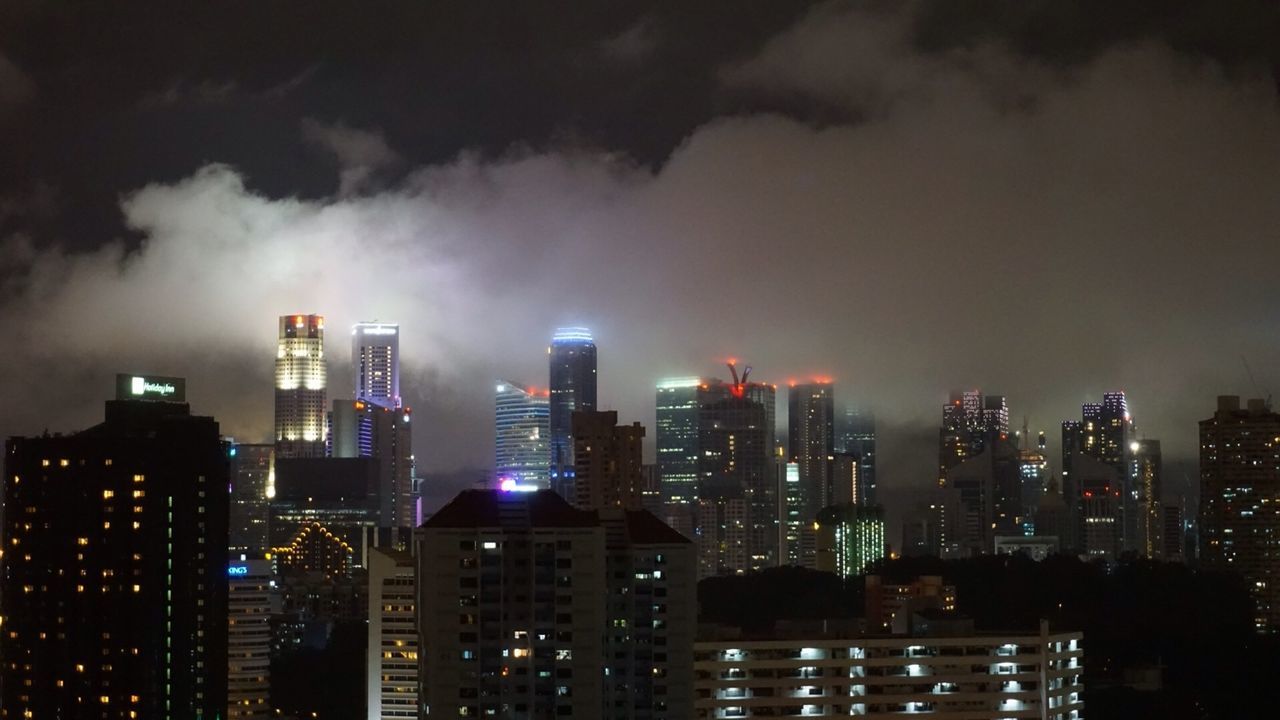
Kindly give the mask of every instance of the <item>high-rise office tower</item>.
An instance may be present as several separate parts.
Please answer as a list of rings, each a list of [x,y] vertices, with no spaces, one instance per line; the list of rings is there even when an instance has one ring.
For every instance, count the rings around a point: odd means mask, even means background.
[[[874,413],[855,406],[848,406],[837,431],[836,451],[853,455],[858,458],[859,496],[863,504],[876,504],[876,426]]]
[[[414,459],[411,428],[412,413],[410,408],[402,407],[393,409],[362,400],[333,400],[331,419],[331,457],[336,458],[368,457],[378,460],[379,484],[378,491],[380,526],[393,530],[397,542],[408,543],[409,529],[414,526],[414,502],[413,489]]]
[[[352,335],[352,359],[355,399],[393,410],[401,408],[399,361],[399,325],[390,323],[363,322],[354,325]]]
[[[834,387],[829,381],[790,385],[788,396],[788,462],[798,463],[803,504],[801,517],[808,522],[817,517],[818,512],[834,502],[831,480],[831,463],[834,452]]]
[[[1048,465],[1045,436],[1043,432],[1039,432],[1035,446],[1031,446],[1031,439],[1024,422],[1023,432],[1019,435],[1021,443],[1019,454],[1020,496],[1019,519],[1018,523],[1025,535],[1036,535],[1035,518],[1048,478]]]
[[[466,490],[426,521],[417,533],[417,610],[420,653],[419,708],[430,717],[550,717],[683,719],[693,717],[692,646],[696,622],[694,559],[690,542],[645,511],[575,509],[554,493],[547,491]]]
[[[1250,399],[1243,408],[1238,396],[1220,396],[1214,416],[1199,423],[1200,449],[1200,502],[1199,507],[1200,561],[1206,569],[1237,573],[1244,578],[1255,606],[1254,623],[1259,632],[1280,632],[1280,580],[1276,577],[1280,563],[1280,416],[1262,399]]]
[[[265,559],[243,559],[247,556],[235,556],[240,559],[228,564],[228,666],[227,719],[232,720],[266,720],[272,716],[270,700],[270,656],[272,641],[271,618],[279,609],[274,587],[272,563]]]
[[[1163,527],[1162,538],[1162,559],[1168,562],[1187,562],[1186,554],[1184,548],[1186,535],[1183,509],[1180,504],[1167,504],[1162,507],[1162,523]]]
[[[1134,465],[1137,517],[1137,552],[1142,557],[1154,559],[1162,557],[1163,549],[1162,461],[1160,440],[1143,439],[1131,442],[1130,449]]]
[[[376,548],[369,551],[368,576],[368,626],[366,700],[367,720],[395,720],[418,718],[417,693],[419,662],[418,637],[416,619],[416,589],[413,558],[408,552],[384,548]]]
[[[1019,451],[1008,435],[1008,410],[1004,395],[983,395],[979,390],[951,394],[948,404],[944,406],[939,448],[939,482],[942,487],[958,491],[959,517],[955,518],[955,543],[962,554],[990,553],[994,548],[994,536],[1020,534],[1021,502],[1022,498]]]
[[[618,425],[616,411],[587,411],[577,410],[572,414],[572,430],[575,464],[574,504],[580,509],[624,508],[634,510],[641,509],[643,504],[644,477],[642,451],[644,428],[637,422],[630,425]]]
[[[326,364],[324,354],[324,318],[320,315],[288,315],[279,317],[278,347],[275,368],[275,440],[277,456],[281,458],[306,457],[321,457],[325,455],[327,402],[326,395]]]
[[[699,415],[699,470],[697,532],[699,539],[699,577],[718,574],[739,574],[777,565],[779,522],[776,471],[770,410],[776,390],[773,385],[747,382],[745,374],[739,379],[734,368],[734,383],[728,386],[729,395],[702,406]]]
[[[4,712],[11,718],[218,718],[227,713],[228,448],[220,438],[216,420],[189,414],[182,379],[119,375],[116,400],[106,402],[105,422],[76,434],[9,439],[6,449],[4,484],[4,549],[0,601],[5,630],[0,636],[0,682]]]
[[[274,444],[233,444],[231,451],[231,483],[229,541],[229,550],[232,555],[245,554],[258,556],[270,549],[269,536],[269,503],[274,494]]]
[[[699,464],[701,456],[699,444],[700,408],[728,395],[728,389],[718,380],[695,377],[665,379],[657,383],[655,432],[658,471],[665,504],[678,505],[696,504],[698,497]]]
[[[1103,403],[1086,403],[1082,405],[1082,420],[1062,423],[1062,492],[1072,518],[1074,538],[1063,538],[1063,547],[1084,550],[1079,544],[1083,539],[1088,516],[1084,507],[1089,504],[1093,518],[1099,511],[1114,515],[1114,525],[1118,534],[1121,551],[1138,549],[1137,532],[1137,511],[1136,468],[1132,461],[1131,440],[1134,433],[1134,421],[1128,412],[1126,395],[1122,392],[1104,393]],[[1075,466],[1075,458],[1081,456],[1090,457],[1116,470],[1119,486],[1112,485],[1117,480],[1107,479],[1104,484],[1109,488],[1106,492],[1119,501],[1111,508],[1112,501],[1101,502],[1098,494],[1099,472],[1091,466],[1093,484],[1091,502],[1086,502],[1084,482]]]
[[[978,390],[961,392],[953,392],[948,403],[943,409],[943,417],[940,433],[939,468],[939,485],[944,484],[947,471],[964,461],[981,453],[993,439],[1008,437],[1008,411],[1004,396],[997,395],[985,396]]]
[[[549,473],[551,488],[567,499],[574,499],[574,445],[572,435],[572,413],[579,410],[594,411],[597,404],[597,352],[591,332],[588,328],[571,327],[556,329],[549,349],[550,457]]]
[[[886,553],[884,512],[881,507],[846,503],[827,507],[820,512],[815,521],[816,538],[815,565],[816,570],[832,572],[843,577],[864,574],[870,564],[884,558]]]
[[[547,488],[549,484],[550,435],[548,394],[500,380],[496,385],[495,400],[495,476],[524,486]]]

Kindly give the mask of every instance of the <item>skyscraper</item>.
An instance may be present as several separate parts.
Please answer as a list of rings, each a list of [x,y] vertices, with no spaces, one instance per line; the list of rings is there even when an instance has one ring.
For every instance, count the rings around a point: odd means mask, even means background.
[[[1160,440],[1143,439],[1131,442],[1130,448],[1134,465],[1137,517],[1137,550],[1140,556],[1151,559],[1163,557],[1162,457]]]
[[[495,477],[508,479],[523,486],[547,488],[549,484],[549,395],[505,381],[498,381],[495,390]]]
[[[271,717],[270,692],[270,654],[272,643],[271,617],[280,608],[275,593],[272,563],[265,559],[242,559],[246,556],[236,556],[237,560],[230,563],[227,569],[228,583],[228,686],[227,719],[232,720],[266,720]]]
[[[394,530],[394,535],[403,534],[403,543],[408,541],[408,529],[414,526],[414,501],[412,484],[414,469],[411,426],[412,413],[409,408],[392,409],[362,400],[334,400],[331,418],[331,457],[336,458],[368,457],[378,459],[379,484],[378,491],[380,526]]]
[[[7,442],[4,481],[4,549],[0,602],[5,631],[0,636],[2,706],[8,717],[217,718],[227,713],[228,452],[214,418],[191,416],[179,378],[119,376],[116,400],[106,402],[105,422],[75,434],[11,439]]]
[[[366,720],[398,720],[418,717],[417,694],[419,662],[414,561],[409,552],[376,547],[369,552],[368,575],[368,628],[366,694]]]
[[[858,458],[857,476],[860,487],[858,494],[860,503],[869,504],[876,504],[876,425],[874,413],[852,405],[845,409],[843,422],[839,423],[835,446],[836,451],[853,455]]]
[[[953,392],[943,410],[943,418],[940,431],[939,462],[939,485],[944,484],[947,471],[964,461],[981,453],[993,440],[1008,435],[1008,412],[1004,396],[998,395],[985,396],[978,390],[961,392]]]
[[[803,521],[812,521],[820,510],[834,503],[831,480],[831,463],[834,451],[833,385],[829,382],[816,381],[812,383],[791,384],[788,394],[788,462],[798,464],[803,505],[801,511]]]
[[[288,315],[279,317],[278,347],[275,368],[275,438],[277,458],[324,457],[327,431],[326,366],[324,352],[324,318],[320,315]]]
[[[591,332],[588,328],[570,327],[556,329],[549,349],[550,457],[549,473],[552,489],[571,501],[575,496],[573,485],[574,467],[572,429],[572,413],[579,410],[594,411],[597,403],[597,352]]]
[[[234,555],[246,553],[252,556],[257,556],[269,549],[269,502],[274,493],[274,444],[234,444],[231,450],[231,486],[229,536],[229,550]]]
[[[886,553],[884,512],[881,507],[845,503],[824,508],[815,520],[816,536],[815,569],[847,577],[865,573],[869,565],[884,558]]]
[[[418,630],[420,653],[419,706],[433,717],[562,717],[679,720],[693,717],[692,646],[696,622],[694,559],[690,542],[645,511],[575,509],[552,491],[466,490],[425,522],[416,536]]]
[[[642,507],[644,481],[642,447],[645,430],[638,422],[629,425],[618,425],[616,411],[578,411],[572,414],[572,431],[575,450],[575,490],[574,505],[580,509],[624,508],[636,511]]]
[[[700,577],[718,574],[739,574],[776,565],[778,561],[779,524],[777,475],[771,419],[776,387],[769,384],[747,382],[748,369],[740,378],[731,364],[734,379],[726,396],[703,405],[699,412],[699,474],[697,520]]]
[[[1105,393],[1102,403],[1086,403],[1082,405],[1082,420],[1062,423],[1062,492],[1072,518],[1074,538],[1063,538],[1063,548],[1078,547],[1084,536],[1086,520],[1085,505],[1090,505],[1093,518],[1103,510],[1115,515],[1114,521],[1121,550],[1137,551],[1137,513],[1136,468],[1132,461],[1131,439],[1134,433],[1134,421],[1128,412],[1126,395],[1122,391]],[[1084,482],[1075,466],[1077,456],[1087,456],[1115,470],[1116,478],[1102,482],[1109,488],[1106,492],[1116,499],[1114,508],[1109,509],[1113,501],[1098,496],[1099,471],[1091,466],[1093,484],[1091,502],[1086,503]]]
[[[702,454],[699,449],[700,408],[728,395],[728,390],[719,380],[695,377],[667,378],[657,383],[655,427],[657,462],[664,503],[685,506],[697,502],[698,494],[699,462]]]
[[[352,335],[352,366],[354,377],[355,399],[393,410],[401,408],[399,361],[399,325],[390,323],[363,322],[354,325]]]
[[[1008,436],[1008,411],[1004,396],[994,395],[984,396],[977,390],[953,394],[943,409],[943,419],[940,431],[939,460],[940,486],[958,491],[959,498],[959,517],[955,518],[955,540],[961,552],[967,554],[988,553],[994,550],[994,535],[1021,534],[1021,479],[1018,449]]]
[[[1280,561],[1280,414],[1275,413],[1263,399],[1250,399],[1243,408],[1238,396],[1220,396],[1214,416],[1199,423],[1200,448],[1200,562],[1208,569],[1238,573],[1243,577],[1254,601],[1254,623],[1259,632],[1280,632],[1280,579],[1276,576]]]

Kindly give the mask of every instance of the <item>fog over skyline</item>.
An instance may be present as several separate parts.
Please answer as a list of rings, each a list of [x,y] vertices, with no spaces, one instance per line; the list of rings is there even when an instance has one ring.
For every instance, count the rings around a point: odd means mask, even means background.
[[[600,406],[645,425],[652,450],[655,381],[667,375],[724,375],[728,356],[755,367],[752,378],[779,384],[779,423],[785,423],[786,381],[833,376],[838,398],[874,408],[881,423],[880,485],[923,488],[936,472],[937,426],[948,391],[975,388],[1008,396],[1011,425],[1046,431],[1056,457],[1060,423],[1109,390],[1125,390],[1141,435],[1162,439],[1167,461],[1196,458],[1196,422],[1212,414],[1216,394],[1264,395],[1280,385],[1280,116],[1275,55],[1217,53],[1165,16],[1133,22],[1131,34],[1099,38],[1078,27],[1057,54],[1026,53],[1000,15],[937,19],[937,8],[852,2],[744,12],[741,26],[712,42],[716,8],[691,18],[669,8],[571,20],[520,15],[493,28],[493,47],[458,56],[459,75],[396,73],[395,52],[366,67],[297,41],[216,61],[191,50],[151,77],[96,67],[68,45],[39,50],[38,38],[93,18],[53,17],[20,3],[28,35],[0,33],[0,128],[16,139],[0,155],[0,318],[11,351],[3,355],[3,434],[78,430],[97,421],[117,371],[184,375],[194,412],[213,415],[240,441],[266,441],[271,429],[276,315],[315,312],[326,316],[330,399],[349,395],[349,325],[362,319],[400,322],[404,396],[416,413],[415,453],[424,472],[491,465],[493,379],[547,385],[546,345],[557,325],[589,326],[599,347]],[[521,70],[513,39],[565,24],[561,54],[545,68]],[[90,167],[76,167],[75,153],[98,142],[113,149]],[[446,31],[387,41],[405,53]],[[458,118],[482,117],[471,140]],[[349,42],[371,42],[357,23]],[[538,129],[519,137],[521,116]],[[422,50],[432,68],[443,50]],[[929,34],[943,20],[955,33]]]

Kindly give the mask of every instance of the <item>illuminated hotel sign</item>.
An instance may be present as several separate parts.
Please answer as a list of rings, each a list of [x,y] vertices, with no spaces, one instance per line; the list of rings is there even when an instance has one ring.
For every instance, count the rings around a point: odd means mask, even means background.
[[[228,567],[228,576],[244,576],[248,575],[248,567],[245,565],[232,565]]]
[[[118,374],[116,384],[116,400],[151,400],[181,402],[185,400],[185,379],[173,377],[147,376],[127,374]]]

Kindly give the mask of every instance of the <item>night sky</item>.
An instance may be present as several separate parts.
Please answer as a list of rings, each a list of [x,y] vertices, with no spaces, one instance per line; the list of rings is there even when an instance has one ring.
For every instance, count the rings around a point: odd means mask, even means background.
[[[1008,396],[1014,425],[1047,430],[1056,456],[1059,423],[1108,390],[1125,389],[1141,434],[1162,439],[1171,475],[1194,472],[1196,421],[1211,414],[1216,394],[1258,395],[1280,388],[1280,42],[1280,12],[1272,2],[929,2],[923,3],[672,2],[659,4],[366,2],[68,3],[8,1],[0,6],[0,314],[3,332],[0,433],[78,430],[97,421],[117,370],[186,376],[195,411],[214,415],[237,440],[264,441],[270,432],[276,315],[302,311],[328,316],[331,398],[348,395],[349,324],[366,319],[401,322],[406,396],[420,418],[414,445],[421,470],[436,472],[491,464],[493,378],[546,385],[546,343],[557,324],[588,325],[598,337],[601,404],[653,429],[653,381],[668,374],[725,374],[723,359],[738,356],[765,382],[833,375],[840,400],[867,403],[881,417],[881,487],[922,488],[934,478],[940,410],[949,390],[975,387]]]

